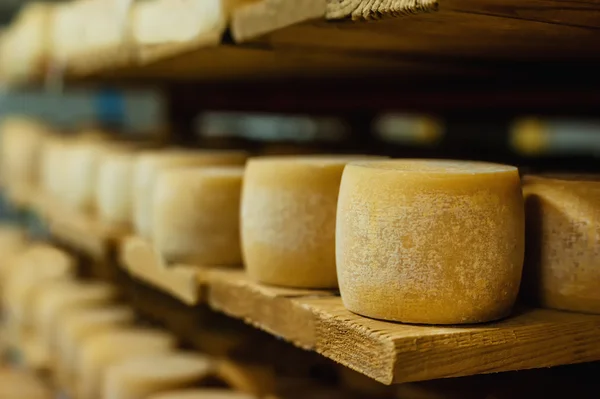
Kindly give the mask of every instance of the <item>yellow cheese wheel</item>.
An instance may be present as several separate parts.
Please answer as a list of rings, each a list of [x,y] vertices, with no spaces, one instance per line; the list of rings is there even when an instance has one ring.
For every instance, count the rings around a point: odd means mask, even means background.
[[[112,329],[108,331],[104,331],[87,338],[77,352],[77,366],[75,371],[76,391],[78,399],[100,399],[108,397],[102,395],[102,389],[108,368],[127,360],[159,353],[168,353],[175,349],[176,340],[172,335],[164,331],[132,327],[126,328]],[[155,363],[154,367],[162,368],[161,363]]]
[[[0,291],[4,284],[8,275],[15,264],[18,256],[26,251],[28,243],[27,234],[25,230],[16,226],[4,225],[0,227]]]
[[[0,369],[0,398],[5,399],[51,399],[55,397],[54,392],[43,382],[41,378],[36,377],[33,373],[21,371],[11,370],[7,368]]]
[[[174,352],[170,353],[150,355],[128,360],[110,367],[107,372],[103,388],[103,397],[114,399],[143,399],[153,394],[176,389],[191,387],[198,383],[213,371],[212,362],[205,356],[193,353],[183,352]]]
[[[519,289],[524,253],[524,207],[518,171],[514,167],[487,163],[431,160],[394,160],[380,162],[351,164],[346,167],[340,189],[336,237],[337,268],[341,295],[345,306],[351,311],[374,318],[414,323],[435,324],[454,324],[483,322],[507,316],[513,306]]]
[[[131,187],[133,180],[133,167],[136,155],[133,153],[117,151],[103,154],[100,163],[98,173],[98,181],[96,193],[96,204],[99,217],[104,221],[111,223],[127,225],[131,223],[132,211],[132,192]]]
[[[152,232],[152,209],[154,188],[158,174],[169,169],[189,167],[203,167],[225,165],[243,165],[247,157],[246,153],[239,151],[202,151],[167,150],[158,152],[151,152],[140,155],[136,160],[133,173],[133,220],[136,233],[143,238],[151,238]]]
[[[117,305],[109,305],[90,308],[76,309],[67,312],[59,319],[57,329],[57,341],[58,357],[55,371],[60,385],[66,388],[68,393],[74,396],[76,361],[77,349],[81,347],[85,339],[101,332],[125,326],[134,322],[135,318],[135,313],[133,309],[127,306]]]
[[[148,397],[148,399],[253,399],[258,397],[249,394],[232,391],[224,389],[191,389],[187,390],[183,390],[163,393]]]
[[[523,190],[526,201],[527,233],[527,257],[524,273],[523,295],[534,301],[537,306],[589,313],[600,313],[600,269],[598,265],[600,258],[600,176],[559,176],[525,176],[523,183]]]
[[[242,243],[244,260],[249,276],[259,282],[282,286],[312,288],[337,288],[335,264],[335,224],[337,203],[340,181],[344,167],[349,162],[369,158],[357,156],[326,156],[252,158],[248,163],[244,179],[241,216]]]
[[[34,326],[43,344],[47,349],[52,361],[56,360],[57,350],[57,328],[61,316],[68,311],[75,309],[87,308],[114,302],[118,295],[116,288],[108,284],[96,282],[84,282],[73,280],[50,281],[37,288],[36,296],[33,303],[34,321]]]
[[[211,167],[203,168],[178,169],[161,173],[157,179],[154,194],[152,218],[153,222],[152,240],[156,248],[167,260],[209,265],[241,265],[241,257],[239,225],[239,214],[242,180],[244,169],[239,167]]]
[[[2,121],[0,128],[1,137],[1,165],[3,182],[5,186],[12,188],[16,185],[37,186],[39,178],[39,161],[42,148],[43,140],[47,131],[45,127],[33,120],[22,117],[8,117]]]

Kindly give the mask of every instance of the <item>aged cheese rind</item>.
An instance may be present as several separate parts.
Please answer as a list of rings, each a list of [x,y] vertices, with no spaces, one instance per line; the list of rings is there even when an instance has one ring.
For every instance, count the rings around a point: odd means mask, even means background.
[[[451,324],[485,322],[506,316],[513,306],[519,289],[524,253],[524,207],[517,168],[507,166],[473,162],[417,160],[395,160],[366,164],[351,164],[346,167],[340,189],[336,235],[337,268],[341,294],[345,306],[351,311],[374,318],[414,323],[435,324]]]
[[[345,165],[349,162],[368,158],[358,156],[307,156],[303,157],[268,157],[251,159],[248,163],[243,185],[241,219],[243,256],[249,276],[259,282],[281,286],[311,288],[337,288],[337,279],[335,265],[335,221],[340,180]]]
[[[158,354],[140,357],[116,364],[108,369],[103,388],[103,397],[114,399],[132,399],[145,398],[151,394],[194,386],[213,371],[213,366],[209,358],[198,354],[186,352],[173,352],[164,354]]]
[[[242,264],[239,225],[239,213],[242,181],[244,169],[239,167],[210,167],[206,168],[179,169],[161,173],[157,180],[154,192],[152,240],[157,250],[168,260],[196,264],[229,266]]]
[[[107,153],[102,155],[98,172],[98,183],[96,191],[96,202],[98,214],[101,220],[111,223],[126,225],[131,223],[132,211],[132,192],[131,187],[133,180],[133,167],[136,155],[133,153],[117,151],[119,152]]]
[[[105,381],[107,370],[112,366],[128,360],[160,353],[168,353],[174,350],[177,340],[170,334],[164,331],[129,327],[102,332],[86,339],[77,354],[76,385],[77,399],[99,399],[108,397],[102,395],[103,385]],[[153,366],[161,368],[160,363]]]
[[[156,179],[160,172],[175,168],[221,166],[226,165],[243,165],[247,157],[247,153],[240,151],[195,151],[173,150],[165,150],[158,152],[151,152],[140,155],[136,160],[133,173],[133,220],[136,233],[143,238],[151,238],[153,225],[152,216],[153,193]]]
[[[558,175],[554,176],[525,176],[523,180],[523,191],[526,203],[527,232],[526,259],[522,295],[537,306],[588,313],[600,313],[600,269],[598,265],[600,258],[600,176],[579,176]]]

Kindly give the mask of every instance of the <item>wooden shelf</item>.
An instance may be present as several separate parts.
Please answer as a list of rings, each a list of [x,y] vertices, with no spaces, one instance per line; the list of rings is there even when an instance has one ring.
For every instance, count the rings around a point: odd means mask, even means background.
[[[600,62],[600,5],[594,2],[537,0],[526,5],[517,0],[444,0],[439,2],[432,0],[409,2],[398,0],[390,2],[354,0],[337,1],[315,0],[257,0],[232,10],[229,25],[231,38],[212,43],[192,40],[163,46],[150,57],[131,58],[126,66],[118,56],[113,63],[104,61],[96,66],[88,60],[83,60],[84,67],[74,70],[79,77],[144,80],[228,81],[310,79],[333,80],[358,78],[375,83],[416,82],[424,87],[437,87],[441,82],[464,81],[488,82],[498,80],[509,81],[517,79],[521,85],[536,82],[548,85],[574,81],[590,85],[599,83],[596,72]],[[386,18],[380,21],[364,22],[380,15],[406,15],[399,18]],[[380,8],[387,4],[396,6],[395,10]]]
[[[265,286],[249,280],[243,270],[221,270],[202,267],[187,267],[185,275],[177,268],[168,267],[151,246],[138,238],[129,238],[123,248],[123,258],[130,273],[136,278],[184,300],[188,303],[197,303],[203,300],[213,309],[239,319],[308,350],[312,350],[381,382],[387,384],[552,366],[600,360],[600,316],[588,315],[527,308],[517,309],[510,318],[490,324],[463,326],[419,326],[379,321],[356,315],[345,309],[340,297],[333,291],[301,290]],[[194,297],[197,301],[190,301],[191,288],[195,283]],[[206,297],[198,295],[201,290]]]

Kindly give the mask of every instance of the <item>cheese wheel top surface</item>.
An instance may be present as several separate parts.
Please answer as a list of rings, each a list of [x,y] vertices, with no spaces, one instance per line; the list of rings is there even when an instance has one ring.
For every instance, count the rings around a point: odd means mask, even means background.
[[[147,399],[252,399],[256,398],[255,396],[243,393],[222,389],[192,389],[188,390],[184,390],[162,393],[150,397]]]
[[[476,162],[413,160],[392,160],[365,164],[349,164],[344,171],[339,195],[336,240],[337,270],[342,298],[346,307],[357,313],[376,318],[415,323],[448,324],[482,322],[506,316],[513,306],[519,288],[524,252],[524,208],[518,171],[514,167]]]

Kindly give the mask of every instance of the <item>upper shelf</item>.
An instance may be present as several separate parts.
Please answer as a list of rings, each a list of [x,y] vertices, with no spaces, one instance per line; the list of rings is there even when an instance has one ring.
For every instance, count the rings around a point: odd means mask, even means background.
[[[131,3],[131,9],[125,9],[121,2],[91,1],[70,3],[54,8],[47,20],[51,39],[46,50],[35,49],[39,55],[22,58],[44,66],[40,69],[14,66],[5,70],[22,70],[42,77],[46,70],[63,71],[75,78],[107,78],[158,80],[228,81],[361,78],[367,81],[435,83],[457,79],[473,81],[538,81],[546,84],[576,79],[589,85],[600,63],[600,4],[596,1],[554,0],[537,0],[524,3],[518,0],[440,0],[394,1],[372,0],[188,0],[176,3],[160,0]],[[25,35],[19,34],[34,18],[25,14],[6,36],[5,47],[11,48]]]

